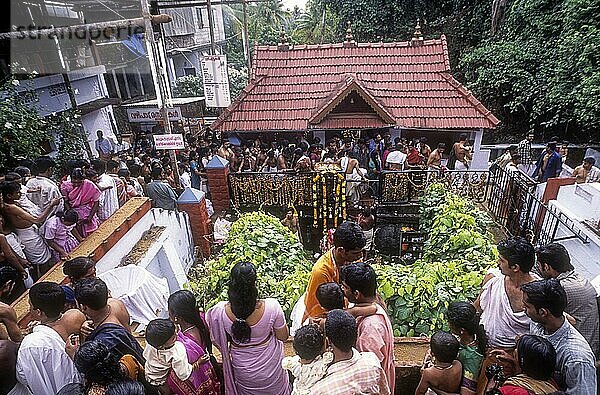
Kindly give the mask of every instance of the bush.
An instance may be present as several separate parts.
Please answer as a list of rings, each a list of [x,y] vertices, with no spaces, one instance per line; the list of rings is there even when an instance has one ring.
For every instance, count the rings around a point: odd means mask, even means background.
[[[447,329],[444,314],[450,302],[457,300],[470,301],[476,299],[485,271],[497,261],[497,253],[492,236],[487,229],[491,221],[487,214],[476,208],[472,202],[447,192],[441,184],[432,184],[426,190],[421,202],[421,227],[428,235],[423,257],[410,266],[394,265],[375,265],[379,283],[379,292],[386,302],[396,336],[412,336],[432,333],[438,330]]]
[[[190,280],[188,285],[197,296],[200,305],[207,309],[211,307],[220,301],[227,300],[227,290],[230,271],[233,265],[241,261],[248,261],[253,263],[257,270],[257,285],[260,297],[273,297],[279,301],[288,318],[295,303],[305,291],[312,267],[306,256],[302,245],[294,234],[281,224],[277,218],[261,212],[253,212],[244,214],[232,224],[225,246],[216,258],[208,261],[203,265],[190,273]]]

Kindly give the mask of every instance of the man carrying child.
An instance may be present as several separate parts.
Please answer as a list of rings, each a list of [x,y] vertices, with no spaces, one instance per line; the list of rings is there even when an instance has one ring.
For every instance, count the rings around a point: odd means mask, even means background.
[[[346,264],[357,260],[361,258],[366,242],[365,236],[360,226],[353,222],[347,221],[338,226],[333,236],[334,247],[318,259],[312,270],[307,289],[305,300],[305,310],[303,321],[310,317],[317,317],[323,315],[326,311],[319,303],[316,297],[316,292],[319,285],[324,283],[331,282],[339,283],[340,269]]]
[[[356,347],[359,351],[372,352],[377,356],[386,375],[387,381],[391,391],[393,393],[395,385],[394,340],[392,325],[386,312],[381,305],[377,304],[377,299],[376,295],[377,283],[376,273],[372,267],[364,263],[354,263],[341,268],[341,284],[348,301],[355,304],[355,308],[371,306],[376,306],[376,313],[357,317],[358,329],[358,337]]]

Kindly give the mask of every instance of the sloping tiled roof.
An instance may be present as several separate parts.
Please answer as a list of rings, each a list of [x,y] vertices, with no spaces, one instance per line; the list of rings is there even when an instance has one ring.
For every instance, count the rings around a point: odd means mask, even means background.
[[[276,46],[256,46],[254,55],[251,81],[239,96],[210,127],[215,131],[286,131],[312,129],[351,129],[393,126],[430,129],[493,129],[500,121],[463,86],[451,76],[446,39],[443,35],[438,40],[425,40],[419,47],[408,42],[388,43],[359,43],[352,47],[342,44],[296,45],[282,51]],[[370,107],[371,111],[346,113],[334,110],[353,91]]]

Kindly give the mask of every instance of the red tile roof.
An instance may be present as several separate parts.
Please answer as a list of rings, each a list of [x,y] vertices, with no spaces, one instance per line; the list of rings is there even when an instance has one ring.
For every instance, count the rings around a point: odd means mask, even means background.
[[[300,45],[290,46],[290,50],[281,50],[276,46],[256,46],[254,54],[251,81],[238,97],[210,127],[215,131],[287,131],[311,129],[351,129],[396,126],[407,128],[446,129],[494,129],[499,120],[463,86],[451,76],[446,39],[442,34],[441,39],[424,41],[422,46],[414,46],[409,42],[387,43],[359,43],[352,47],[342,44]],[[358,94],[371,109],[368,113],[341,114],[334,109],[352,92]]]

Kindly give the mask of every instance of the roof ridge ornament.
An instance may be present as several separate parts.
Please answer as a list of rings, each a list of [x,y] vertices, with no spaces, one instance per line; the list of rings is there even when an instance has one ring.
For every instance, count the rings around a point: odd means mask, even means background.
[[[415,31],[413,35],[413,37],[411,41],[411,45],[416,47],[417,46],[422,46],[423,44],[423,37],[421,29],[420,18],[418,18],[416,22]]]
[[[290,48],[290,44],[288,40],[288,37],[283,27],[282,26],[280,33],[280,41],[278,44],[278,50],[285,51],[289,50]]]
[[[346,36],[343,45],[345,48],[356,47],[356,42],[353,37],[352,29],[350,20],[347,23]]]

